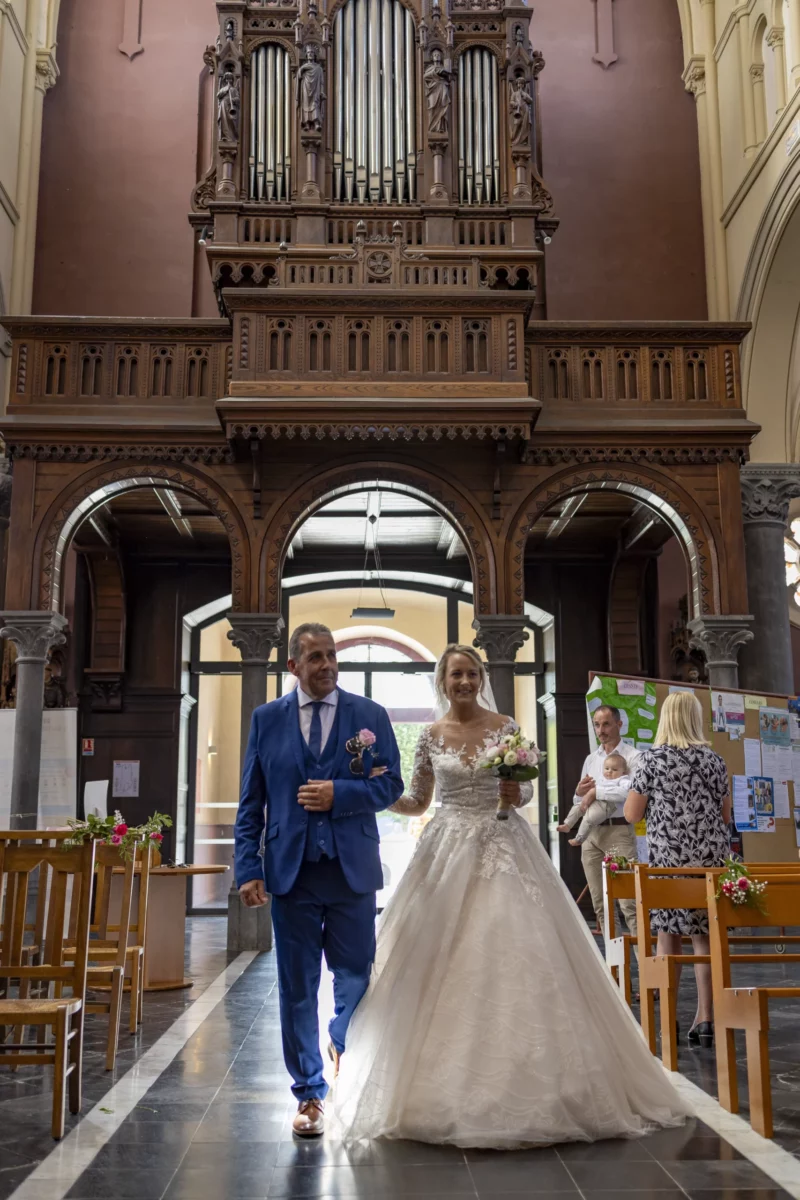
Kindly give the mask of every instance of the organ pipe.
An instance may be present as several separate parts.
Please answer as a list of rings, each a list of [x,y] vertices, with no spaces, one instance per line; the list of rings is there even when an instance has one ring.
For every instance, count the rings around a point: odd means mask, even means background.
[[[413,17],[398,0],[348,0],[333,20],[333,62],[335,118],[334,129],[334,198],[350,202],[388,203],[415,200],[416,152],[416,49]]]
[[[459,201],[465,205],[498,203],[500,199],[499,124],[499,93],[497,63],[494,54],[482,47],[470,47],[459,58],[459,99],[458,103],[459,121]]]
[[[250,98],[250,135],[249,158],[251,199],[269,202],[288,200],[290,195],[291,139],[291,105],[289,56],[284,48],[274,44],[265,44],[256,48],[251,59]]]

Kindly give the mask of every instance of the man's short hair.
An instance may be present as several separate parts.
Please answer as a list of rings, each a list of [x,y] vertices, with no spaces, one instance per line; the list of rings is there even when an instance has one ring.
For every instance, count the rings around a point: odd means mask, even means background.
[[[608,704],[603,704],[596,709],[593,715],[593,717],[603,712],[609,713],[614,720],[621,723],[622,718],[620,710],[615,706]]]
[[[298,626],[291,634],[288,647],[288,658],[294,661],[298,661],[302,654],[301,642],[303,637],[307,635],[314,637],[327,636],[333,639],[332,631],[324,624],[315,622],[307,622]]]

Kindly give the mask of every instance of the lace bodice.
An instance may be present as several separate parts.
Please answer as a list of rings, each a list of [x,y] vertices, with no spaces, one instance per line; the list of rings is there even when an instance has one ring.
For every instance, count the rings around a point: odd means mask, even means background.
[[[466,747],[446,746],[444,736],[434,737],[428,728],[420,736],[416,751],[411,785],[404,796],[392,809],[409,815],[422,813],[430,806],[435,790],[442,810],[466,810],[485,813],[494,812],[498,801],[498,779],[476,765],[477,751],[470,754]],[[485,734],[495,733],[498,737],[518,728],[513,721],[497,730],[486,729]],[[520,784],[522,805],[527,804],[532,796],[532,784]]]

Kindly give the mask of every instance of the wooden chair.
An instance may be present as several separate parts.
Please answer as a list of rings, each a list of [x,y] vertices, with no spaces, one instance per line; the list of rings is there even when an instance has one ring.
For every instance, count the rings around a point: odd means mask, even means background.
[[[52,1136],[59,1140],[64,1133],[67,1086],[71,1113],[80,1111],[83,1036],[92,881],[94,866],[94,843],[71,849],[27,841],[0,841],[0,894],[3,906],[2,918],[3,938],[0,947],[0,979],[5,980],[10,992],[16,980],[18,989],[28,989],[33,981],[55,985],[62,994],[51,998],[0,998],[0,1025],[53,1026],[55,1041],[46,1044],[0,1043],[0,1066],[54,1065]],[[45,938],[40,963],[33,965],[23,962],[26,908],[30,875],[45,862],[51,875]],[[69,923],[75,928],[75,955],[71,964],[64,960],[64,931]],[[73,882],[68,899],[68,883]]]
[[[96,856],[95,920],[91,927],[92,935],[89,946],[88,985],[93,994],[86,1006],[87,1013],[108,1013],[109,1017],[106,1069],[111,1070],[115,1064],[123,995],[127,976],[130,996],[129,1030],[134,1035],[142,1019],[146,925],[146,910],[152,853],[149,845],[136,845],[133,857],[125,862],[115,845],[98,845]],[[116,924],[111,922],[112,878],[122,871],[121,905]],[[138,875],[139,891],[136,923],[132,923],[134,881]],[[97,990],[109,990],[109,1002],[104,1002],[94,998]],[[64,953],[71,956],[73,948],[69,946]]]
[[[724,897],[716,899],[719,872],[709,872],[706,883],[710,931],[711,961],[719,1103],[734,1114],[739,1110],[734,1030],[745,1030],[747,1071],[751,1126],[766,1139],[773,1136],[772,1100],[769,1067],[769,1004],[772,999],[800,998],[800,987],[732,987],[731,969],[734,964],[800,962],[800,954],[730,955],[730,928],[776,926],[800,926],[800,876],[797,872],[782,874],[763,870],[760,865],[753,867],[753,879],[764,879],[768,884],[765,896],[766,910],[764,914],[749,906],[736,906]]]
[[[635,886],[636,890],[640,995],[641,999],[640,1018],[643,1031],[653,1054],[657,1052],[655,1026],[655,991],[660,992],[661,1060],[670,1071],[678,1071],[677,1015],[678,982],[681,969],[685,964],[710,963],[710,955],[681,954],[677,955],[658,955],[653,952],[654,940],[650,932],[650,914],[653,909],[675,908],[708,910],[706,877],[710,869],[705,867],[656,868],[645,864],[638,864],[635,869]],[[765,865],[762,870],[768,874],[786,872],[800,872],[800,863]],[[775,942],[775,938],[744,935],[731,939],[735,944]],[[763,956],[736,956],[741,961],[761,961]],[[800,941],[798,936],[780,936],[783,942]],[[779,955],[778,959],[788,960],[786,955]]]
[[[622,991],[627,1004],[631,1006],[633,998],[631,979],[631,950],[636,939],[629,933],[619,933],[618,928],[615,907],[616,900],[635,900],[635,876],[633,871],[621,871],[611,872],[604,865],[603,871],[604,905],[604,946],[606,962],[613,978]]]

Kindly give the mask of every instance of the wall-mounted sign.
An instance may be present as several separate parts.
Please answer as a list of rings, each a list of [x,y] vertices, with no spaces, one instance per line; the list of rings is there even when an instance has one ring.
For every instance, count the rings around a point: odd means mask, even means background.
[[[82,738],[82,756],[88,757],[90,756],[94,756],[95,752],[95,738]]]

